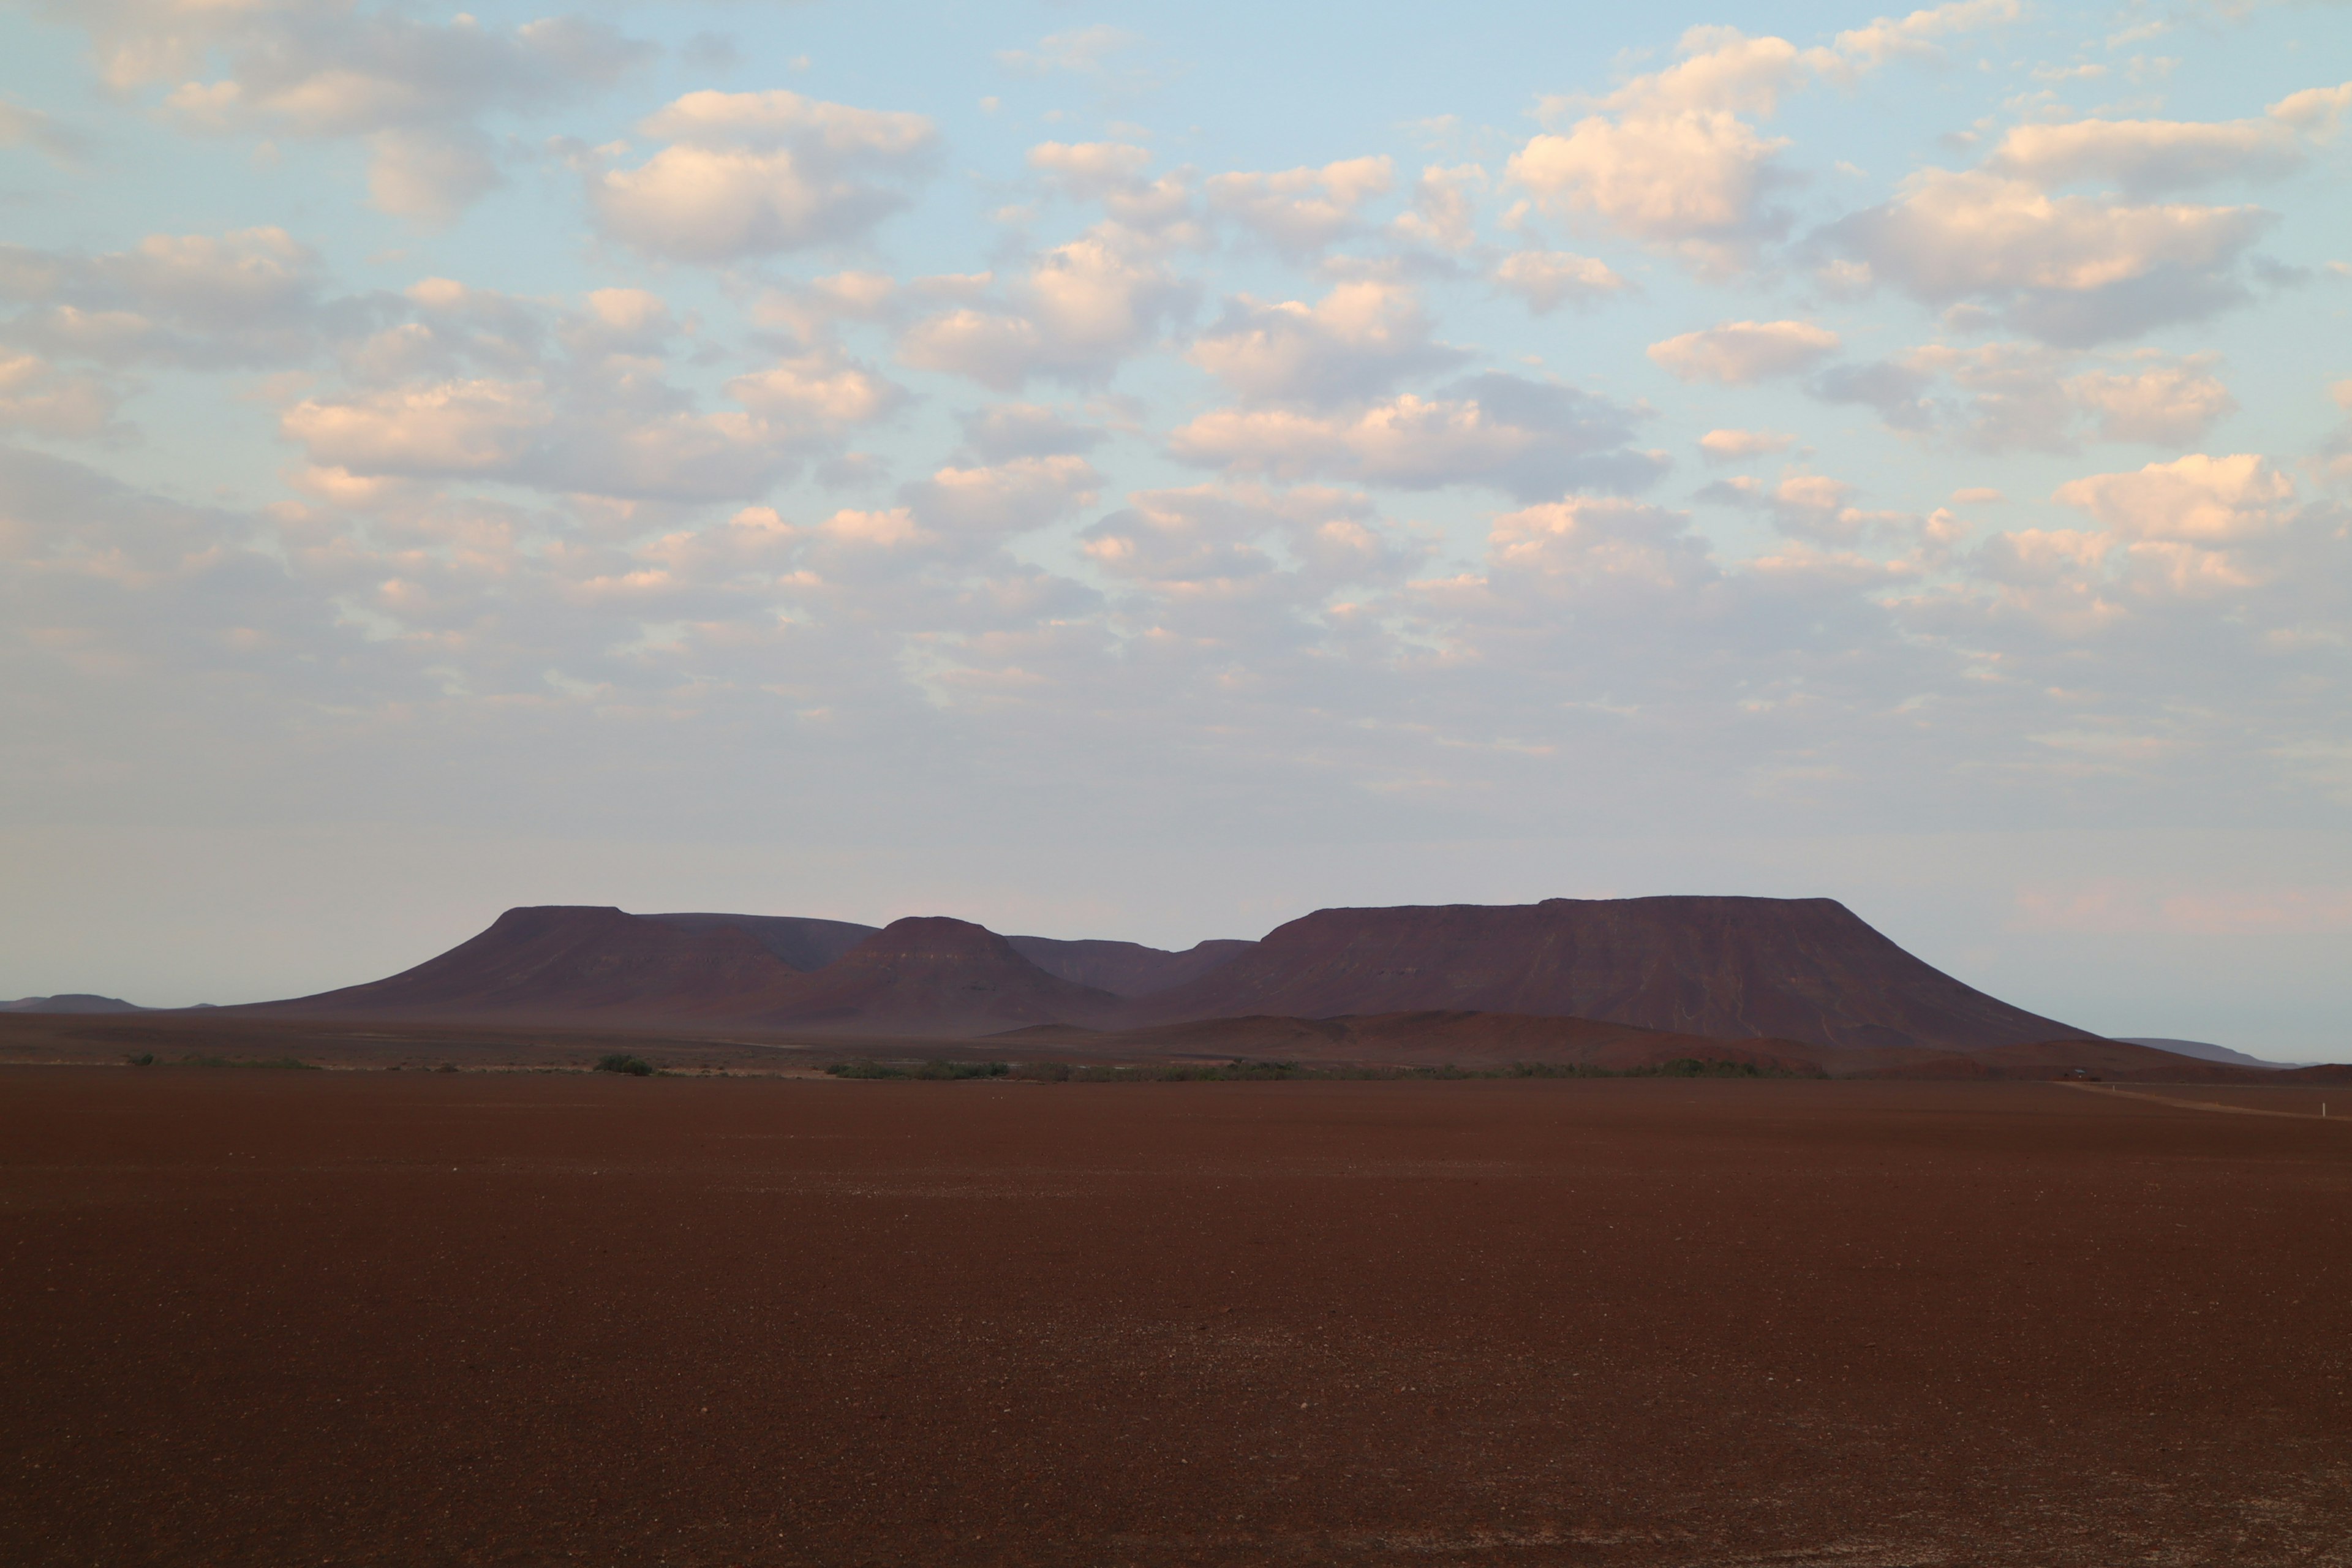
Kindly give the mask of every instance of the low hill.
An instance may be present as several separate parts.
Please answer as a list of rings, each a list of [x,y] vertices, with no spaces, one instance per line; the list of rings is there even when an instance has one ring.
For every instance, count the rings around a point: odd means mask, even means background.
[[[2086,1033],[1997,1000],[1918,961],[1832,900],[1662,897],[1608,900],[1554,900],[1519,907],[1467,905],[1323,910],[1285,925],[1205,976],[1138,1002],[1131,1014],[1137,1023],[1264,1014],[1311,1017],[1354,1014],[1465,1011],[1577,1017],[1722,1038],[1777,1037],[1826,1047],[1970,1050]]]
[[[941,917],[912,917],[895,921],[816,973],[798,976],[774,993],[760,1011],[743,1015],[743,1022],[768,1027],[893,1035],[975,1036],[1021,1025],[1094,1023],[1114,1017],[1122,1005],[1121,997],[1048,973],[1017,952],[1007,939],[974,923]]]

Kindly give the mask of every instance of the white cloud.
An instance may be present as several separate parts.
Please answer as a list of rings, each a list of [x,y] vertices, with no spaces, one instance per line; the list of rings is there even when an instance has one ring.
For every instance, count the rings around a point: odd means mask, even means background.
[[[856,240],[908,201],[899,185],[921,173],[937,141],[934,126],[920,115],[859,109],[772,90],[733,94],[707,90],[686,95],[646,121],[640,129],[671,143],[636,168],[592,171],[588,176],[589,198],[604,233],[646,254],[709,264]]]
[[[91,256],[0,246],[0,295],[12,295],[37,306],[5,326],[5,335],[57,357],[80,357],[117,363],[143,360],[200,366],[292,362],[312,353],[336,323],[354,324],[360,312],[352,306],[331,307],[320,299],[321,272],[318,254],[278,227],[261,227],[219,235],[151,235],[128,250]]]
[[[1097,232],[1039,255],[1000,307],[956,309],[913,324],[899,339],[898,356],[907,364],[961,374],[992,387],[1008,390],[1036,375],[1097,383],[1110,376],[1123,358],[1143,347],[1192,305],[1192,290],[1154,258],[1135,254],[1116,232]]]
[[[501,31],[462,15],[446,25],[349,6],[183,4],[180,0],[82,0],[68,15],[89,32],[109,85],[127,92],[158,82],[177,83],[163,100],[166,110],[188,130],[312,139],[366,138],[372,150],[371,193],[377,205],[399,216],[443,221],[499,181],[483,117],[544,109],[609,85],[653,51],[598,23],[557,16]],[[222,75],[199,75],[217,62]]]
[[[1717,462],[1730,462],[1785,451],[1794,443],[1793,436],[1784,433],[1757,430],[1722,428],[1709,431],[1700,438],[1699,446],[1708,459]]]
[[[1486,186],[1487,174],[1476,163],[1451,167],[1433,165],[1424,168],[1414,186],[1412,210],[1392,221],[1391,229],[1402,237],[1449,253],[1461,253],[1475,242],[1476,205],[1472,193]]]
[[[2235,400],[2201,359],[2117,372],[2092,372],[2068,379],[2065,389],[2076,406],[2095,415],[2100,436],[2105,439],[2179,447],[2202,438],[2215,422],[2237,407]]]
[[[2273,120],[2222,122],[2092,120],[2021,125],[2009,132],[1986,163],[1989,170],[2047,188],[2088,181],[2114,186],[2128,197],[2141,199],[2232,179],[2273,178],[2291,172],[2304,161],[2304,153],[2292,131]]]
[[[2104,527],[2128,539],[2224,546],[2270,534],[2281,528],[2291,513],[2295,493],[2292,481],[2258,455],[2242,454],[2221,458],[2192,454],[2168,463],[2152,463],[2137,471],[2090,476],[2059,487],[2054,499],[2090,512]]]
[[[1171,434],[1169,449],[1186,461],[1287,479],[1322,477],[1416,489],[1454,485],[1485,485],[1529,500],[1575,489],[1637,489],[1655,480],[1665,466],[1658,456],[1629,449],[1637,412],[1574,389],[1491,373],[1465,379],[1428,398],[1406,395],[1359,408],[1328,412],[1218,410],[1202,416]]]
[[[877,372],[831,349],[781,359],[767,368],[731,379],[727,384],[727,395],[755,412],[793,421],[837,428],[868,423],[887,415],[906,402],[905,391]]]
[[[1361,206],[1392,188],[1392,161],[1383,155],[1339,161],[1317,168],[1301,167],[1276,173],[1237,172],[1214,175],[1202,186],[1209,208],[1248,230],[1286,256],[1309,255],[1354,229]]]
[[[1958,0],[1950,4],[1916,10],[1900,18],[1879,17],[1864,27],[1840,33],[1834,41],[1835,51],[1864,67],[1875,67],[1902,56],[1931,56],[1937,53],[1938,41],[1954,35],[2016,21],[2022,14],[2021,0]]]
[[[1622,292],[1628,286],[1623,279],[1601,260],[1567,252],[1528,250],[1513,253],[1496,265],[1493,276],[1497,285],[1519,296],[1534,314],[1543,315],[1565,303],[1583,304]]]
[[[0,429],[22,430],[52,437],[86,438],[109,433],[116,401],[103,384],[91,376],[65,374],[34,355],[10,355],[0,350]]]
[[[1772,114],[1782,94],[1836,61],[1826,50],[1802,51],[1779,37],[1750,38],[1729,27],[1693,27],[1681,39],[1677,65],[1634,79],[1595,103],[1566,131],[1536,135],[1509,161],[1507,175],[1545,208],[1601,223],[1635,240],[1677,251],[1706,271],[1722,273],[1744,262],[1759,241],[1780,231],[1785,221],[1764,207],[1774,157],[1787,142],[1760,136],[1741,114]],[[1563,100],[1556,110],[1578,107]]]
[[[1121,142],[1045,143],[1031,148],[1026,162],[1061,194],[1074,200],[1099,202],[1111,220],[1140,233],[1158,233],[1173,242],[1194,243],[1198,240],[1190,184],[1182,174],[1149,176],[1152,155],[1147,147]]]
[[[1096,427],[1073,424],[1055,410],[1039,405],[1000,403],[964,416],[961,422],[967,442],[986,462],[996,463],[1013,458],[1083,453],[1101,444],[1105,434]]]
[[[2239,258],[2273,220],[2258,208],[2131,204],[2083,195],[2052,196],[2030,183],[1987,173],[1930,169],[1907,178],[1895,201],[1842,220],[1827,232],[1831,240],[1925,303],[1939,307],[1974,300],[2002,310],[2016,325],[2048,342],[2077,346],[2135,334],[2156,325],[2203,317],[2246,297],[2231,272]]]
[[[1312,307],[1297,301],[1265,302],[1243,296],[1228,301],[1223,316],[1197,338],[1188,357],[1248,398],[1327,401],[1373,396],[1404,375],[1452,367],[1468,357],[1464,352],[1432,341],[1429,322],[1415,292],[1402,284],[1367,279],[1340,283]]]
[[[997,464],[971,468],[943,467],[926,480],[906,487],[900,496],[912,514],[928,526],[944,532],[1012,535],[1045,526],[1096,500],[1102,477],[1084,457],[1066,455],[1014,458]]]
[[[1874,405],[1892,427],[1915,432],[1942,432],[1984,453],[2025,449],[2069,452],[2085,438],[2179,447],[2200,439],[2237,404],[2214,374],[2211,355],[2176,359],[2148,351],[2103,362],[2037,343],[2004,341],[1963,349],[1937,343],[1915,349],[1896,361],[1835,367],[1814,379],[1809,390],[1826,400]],[[1965,395],[1960,401],[1934,395],[1939,378]]]
[[[1683,381],[1710,380],[1735,386],[1801,371],[1836,350],[1842,341],[1834,331],[1806,322],[1793,321],[1734,321],[1651,344],[1646,354],[1654,363]]]

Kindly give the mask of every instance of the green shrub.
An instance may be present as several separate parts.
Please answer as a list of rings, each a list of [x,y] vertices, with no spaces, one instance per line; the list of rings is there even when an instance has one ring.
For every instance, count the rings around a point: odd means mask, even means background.
[[[639,1077],[653,1076],[655,1068],[641,1058],[630,1055],[615,1053],[603,1057],[596,1063],[593,1070]]]
[[[151,1051],[126,1055],[126,1063],[133,1067],[148,1067],[153,1065],[156,1058]]]

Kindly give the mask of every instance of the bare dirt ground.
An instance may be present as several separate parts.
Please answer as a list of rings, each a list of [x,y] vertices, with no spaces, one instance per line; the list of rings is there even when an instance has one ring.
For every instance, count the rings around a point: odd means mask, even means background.
[[[1055,1085],[158,1068],[0,1069],[0,1563],[47,1564],[1613,1564],[2027,1565],[2352,1564],[2352,1124],[2205,1113],[2039,1084],[1654,1081]]]

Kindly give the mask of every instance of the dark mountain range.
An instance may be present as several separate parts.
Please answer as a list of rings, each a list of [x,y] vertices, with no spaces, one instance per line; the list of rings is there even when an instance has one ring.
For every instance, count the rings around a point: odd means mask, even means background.
[[[2012,1007],[1924,964],[1832,900],[1661,897],[1607,900],[1554,900],[1521,907],[1469,905],[1323,910],[1284,925],[1216,971],[1138,1004],[1138,1022],[1263,1014],[1304,1016],[1464,1010],[1585,1018],[1723,1038],[1776,1037],[1832,1047],[1898,1047],[1967,1050],[2085,1034],[2080,1029]]]
[[[1573,1020],[1685,1036],[1853,1049],[1976,1050],[2084,1035],[2081,1030],[2016,1009],[1926,966],[1831,900],[1655,898],[1317,911],[1255,942],[1208,942],[1180,954],[1121,942],[1002,937],[971,922],[934,917],[904,919],[880,931],[850,922],[709,913],[633,916],[613,908],[513,909],[478,936],[414,969],[375,983],[259,1007],[272,1014],[658,1020],[842,1034],[971,1036],[1041,1023],[1132,1029],[1213,1018],[1485,1014]]]
[[[2231,1048],[2207,1042],[2164,1037],[2114,1037],[2123,1043],[2147,1047],[2174,1054],[2210,1061],[2266,1068],[2282,1069],[2291,1065],[2265,1060]]]
[[[120,999],[89,994],[60,994],[56,995],[26,997],[0,1002],[0,1013],[89,1014],[139,1013],[150,1010]]]

